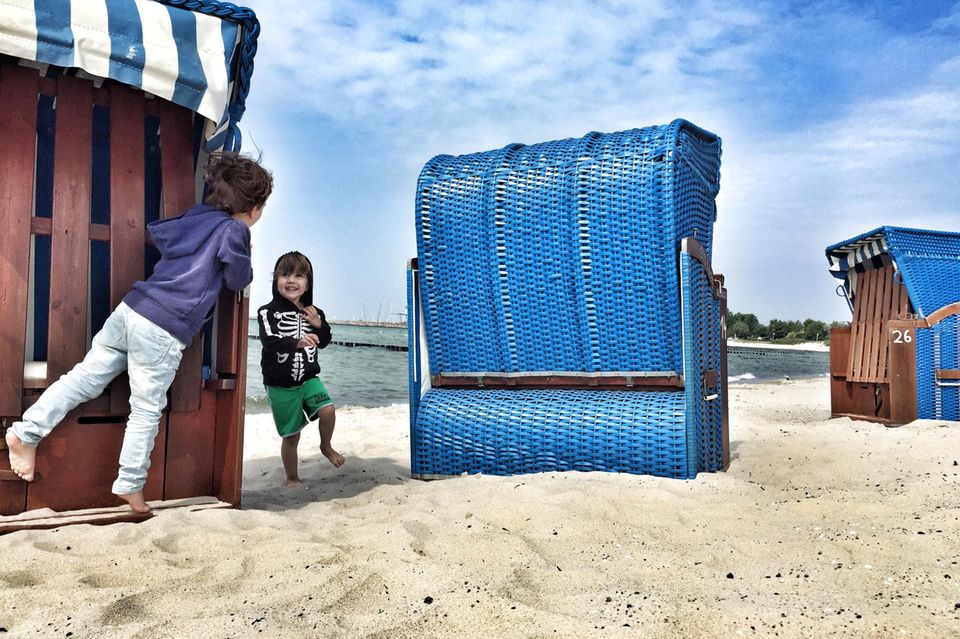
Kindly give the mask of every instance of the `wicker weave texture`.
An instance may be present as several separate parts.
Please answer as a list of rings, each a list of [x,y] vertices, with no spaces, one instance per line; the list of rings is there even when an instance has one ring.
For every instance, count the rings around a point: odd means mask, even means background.
[[[883,227],[888,250],[892,256],[907,288],[914,307],[920,315],[926,316],[945,306],[960,301],[960,233],[893,227]]]
[[[540,390],[453,390],[431,389],[421,399],[412,439],[412,472],[416,475],[456,475],[464,472],[503,475],[572,470],[626,472],[678,478],[690,478],[684,396],[678,392]]]
[[[683,365],[679,329],[680,306],[677,261],[680,238],[694,235],[710,254],[719,176],[720,139],[682,120],[665,125],[526,146],[515,144],[493,151],[456,157],[445,155],[434,157],[420,173],[416,206],[418,253],[431,372],[634,371],[679,371]]]
[[[720,469],[723,464],[723,384],[708,387],[703,384],[705,370],[720,371],[721,325],[721,303],[713,297],[706,271],[699,261],[683,252],[681,260],[686,387],[681,391],[662,392],[583,390],[428,390],[421,399],[419,390],[411,395],[412,470],[415,475],[457,475],[462,473],[511,474],[573,470],[612,471],[686,478]],[[411,388],[420,386],[411,367]],[[417,296],[411,293],[411,306],[417,306]],[[416,279],[410,277],[411,291]]]
[[[728,400],[724,395],[724,385],[719,377],[721,350],[721,303],[712,296],[707,275],[702,265],[688,254],[681,253],[681,271],[684,284],[683,295],[683,318],[685,350],[684,371],[688,382],[684,388],[687,416],[688,440],[691,444],[688,454],[690,467],[698,471],[714,472],[723,467],[723,404]],[[706,370],[718,371],[716,386],[709,387],[697,382],[704,379]]]
[[[960,317],[954,315],[946,318],[928,329],[917,329],[916,336],[918,418],[956,420],[960,419],[960,387],[936,384],[936,370],[949,369],[960,369]]]

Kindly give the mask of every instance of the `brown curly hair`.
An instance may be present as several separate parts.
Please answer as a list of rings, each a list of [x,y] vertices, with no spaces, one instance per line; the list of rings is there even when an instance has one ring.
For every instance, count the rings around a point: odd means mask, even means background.
[[[263,207],[272,192],[273,180],[271,172],[262,167],[256,159],[231,152],[220,152],[211,154],[204,177],[208,187],[204,203],[218,208],[231,214],[248,212],[258,207]]]

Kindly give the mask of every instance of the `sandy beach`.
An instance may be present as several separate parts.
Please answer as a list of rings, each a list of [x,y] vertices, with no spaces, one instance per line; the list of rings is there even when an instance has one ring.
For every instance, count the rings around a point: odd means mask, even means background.
[[[680,637],[949,637],[960,630],[960,423],[922,421],[898,428],[829,417],[827,380],[731,386],[732,461],[729,471],[682,481],[640,476],[582,473],[505,477],[476,476],[425,482],[409,479],[407,407],[339,410],[336,442],[349,461],[336,470],[319,455],[316,432],[303,437],[302,489],[283,489],[277,439],[268,416],[247,417],[243,510],[164,511],[145,523],[18,532],[0,537],[0,635],[11,637]]]

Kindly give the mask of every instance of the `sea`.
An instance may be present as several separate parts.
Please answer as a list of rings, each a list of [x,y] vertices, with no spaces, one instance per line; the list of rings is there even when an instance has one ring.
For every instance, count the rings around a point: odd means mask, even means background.
[[[377,407],[408,402],[407,328],[342,324],[332,324],[333,343],[320,351],[321,377],[336,405],[343,406]],[[755,383],[776,380],[827,376],[829,371],[829,356],[828,352],[749,347],[732,345],[728,347],[728,380],[730,384]],[[260,370],[261,352],[256,321],[251,319],[249,328],[247,378],[247,413],[270,412]]]

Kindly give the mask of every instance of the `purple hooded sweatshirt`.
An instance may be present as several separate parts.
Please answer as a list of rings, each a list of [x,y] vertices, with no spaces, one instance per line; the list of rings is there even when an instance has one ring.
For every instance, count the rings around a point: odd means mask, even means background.
[[[179,217],[155,221],[148,225],[148,230],[161,257],[147,281],[137,281],[123,300],[134,311],[163,328],[184,343],[189,344],[208,318],[223,286],[233,290],[242,290],[252,281],[253,275],[250,257],[250,231],[248,226],[225,212],[208,205],[196,205]]]

